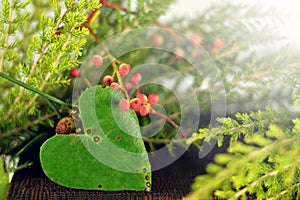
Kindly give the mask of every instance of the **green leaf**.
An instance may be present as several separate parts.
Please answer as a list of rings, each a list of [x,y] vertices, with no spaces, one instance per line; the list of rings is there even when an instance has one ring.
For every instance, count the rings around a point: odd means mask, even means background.
[[[0,200],[5,200],[6,198],[9,187],[9,176],[6,168],[5,159],[5,155],[0,155]]]
[[[124,112],[119,109],[118,104],[119,100],[124,97],[122,93],[111,88],[104,89],[98,86],[86,90],[81,96],[79,100],[79,108],[82,125],[84,130],[84,134],[56,135],[45,142],[41,148],[40,157],[42,166],[45,173],[50,179],[59,184],[71,188],[112,191],[129,190],[137,190],[139,191],[150,190],[151,182],[151,171],[148,157],[141,135],[136,114],[131,110]]]

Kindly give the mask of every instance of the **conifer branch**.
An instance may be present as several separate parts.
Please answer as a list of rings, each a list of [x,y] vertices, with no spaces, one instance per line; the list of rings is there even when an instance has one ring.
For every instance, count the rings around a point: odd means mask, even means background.
[[[2,51],[0,59],[0,72],[4,71],[3,70],[4,62],[6,53],[8,49],[8,45],[10,32],[12,23],[13,23],[12,20],[13,14],[14,0],[11,0],[10,4],[9,13],[9,18],[7,19],[8,21],[6,30],[4,34],[4,42]]]
[[[47,41],[43,46],[35,62],[31,68],[29,75],[26,78],[26,83],[33,77],[36,72],[36,70],[47,49],[49,45],[49,44]],[[6,116],[5,114],[5,119],[6,119],[10,118],[13,112],[13,109],[18,102],[20,101],[24,94],[25,90],[25,88],[21,88],[21,89],[18,95],[15,99],[13,103],[10,106],[9,111],[8,109]],[[56,29],[61,25],[62,21],[65,16],[65,15],[71,10],[67,9],[66,10],[63,14],[58,20],[56,24],[55,30]],[[26,111],[25,109],[24,112]]]

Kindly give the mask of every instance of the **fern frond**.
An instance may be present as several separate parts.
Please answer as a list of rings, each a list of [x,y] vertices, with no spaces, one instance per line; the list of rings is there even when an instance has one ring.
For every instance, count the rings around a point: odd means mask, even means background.
[[[209,131],[202,132],[202,141],[205,134],[214,133],[214,139],[223,134],[231,137],[227,153],[223,154],[217,154],[215,157],[215,162],[207,166],[207,174],[197,177],[193,186],[193,192],[186,198],[190,199],[207,198],[214,196],[229,199],[246,199],[251,197],[259,199],[276,198],[290,198],[295,197],[300,178],[300,160],[298,155],[300,150],[298,143],[300,134],[299,130],[300,124],[298,118],[295,118],[293,127],[290,121],[284,120],[287,118],[282,116],[268,107],[264,112],[260,111],[249,114],[236,114],[236,119],[230,118],[219,120],[224,125]]]

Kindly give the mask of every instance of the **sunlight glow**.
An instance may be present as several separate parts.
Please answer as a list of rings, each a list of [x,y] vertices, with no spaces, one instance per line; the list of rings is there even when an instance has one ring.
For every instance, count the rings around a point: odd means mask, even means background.
[[[280,16],[278,16],[283,22],[279,30],[278,34],[284,37],[287,41],[290,46],[290,48],[293,53],[297,53],[296,50],[300,51],[300,1],[290,0],[216,0],[206,1],[202,0],[198,1],[192,0],[177,0],[177,2],[171,6],[170,11],[161,19],[167,19],[173,16],[179,16],[192,17],[198,12],[202,11],[212,4],[219,4],[230,3],[235,4],[254,5],[259,4],[267,8],[270,7],[274,7],[280,11]]]

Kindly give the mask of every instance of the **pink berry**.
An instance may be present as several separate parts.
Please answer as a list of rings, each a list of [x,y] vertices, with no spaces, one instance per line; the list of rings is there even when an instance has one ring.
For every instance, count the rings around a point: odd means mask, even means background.
[[[201,58],[202,54],[200,50],[195,49],[195,50],[192,51],[191,56],[196,59],[199,58]]]
[[[140,111],[141,103],[141,101],[137,98],[135,98],[130,101],[130,106],[133,110],[137,112]]]
[[[148,106],[146,105],[142,105],[140,108],[140,114],[141,116],[145,116],[149,114],[149,110],[150,111]]]
[[[164,41],[163,37],[162,36],[158,34],[154,34],[152,37],[152,44],[155,46],[160,46]]]
[[[148,99],[146,95],[141,93],[137,95],[137,97],[141,102],[141,104],[146,104],[148,101]]]
[[[188,130],[186,129],[182,129],[179,133],[182,138],[186,138],[188,135]]]
[[[73,78],[79,77],[80,76],[80,72],[79,68],[72,68],[70,74]]]
[[[98,67],[102,66],[103,62],[103,58],[102,57],[98,55],[94,55],[92,58],[92,61],[94,65]]]
[[[149,104],[153,105],[157,103],[159,100],[159,96],[156,94],[151,94],[148,96],[148,100]]]
[[[104,84],[109,85],[111,85],[114,81],[112,76],[108,75],[104,77],[103,80]]]
[[[181,59],[185,56],[185,52],[181,47],[180,49],[179,47],[175,49],[175,52],[176,58],[180,60]]]
[[[202,41],[202,39],[199,35],[195,34],[194,33],[191,37],[192,42],[196,45],[200,45]]]
[[[141,82],[142,78],[141,74],[140,73],[136,73],[132,75],[131,80],[132,83],[137,84],[140,82]]]
[[[131,83],[126,82],[124,85],[124,86],[127,91],[131,91],[133,87]]]
[[[220,39],[216,39],[213,45],[214,48],[218,49],[222,49],[224,46],[224,41]]]
[[[130,108],[130,104],[128,100],[126,99],[121,99],[119,102],[119,107],[121,111],[126,111]]]
[[[126,64],[124,63],[119,66],[119,71],[122,76],[124,76],[128,74],[130,70],[130,68],[131,68],[129,64]]]
[[[112,83],[111,83],[110,87],[111,87],[117,90],[121,90],[121,87],[118,83],[114,82]]]

